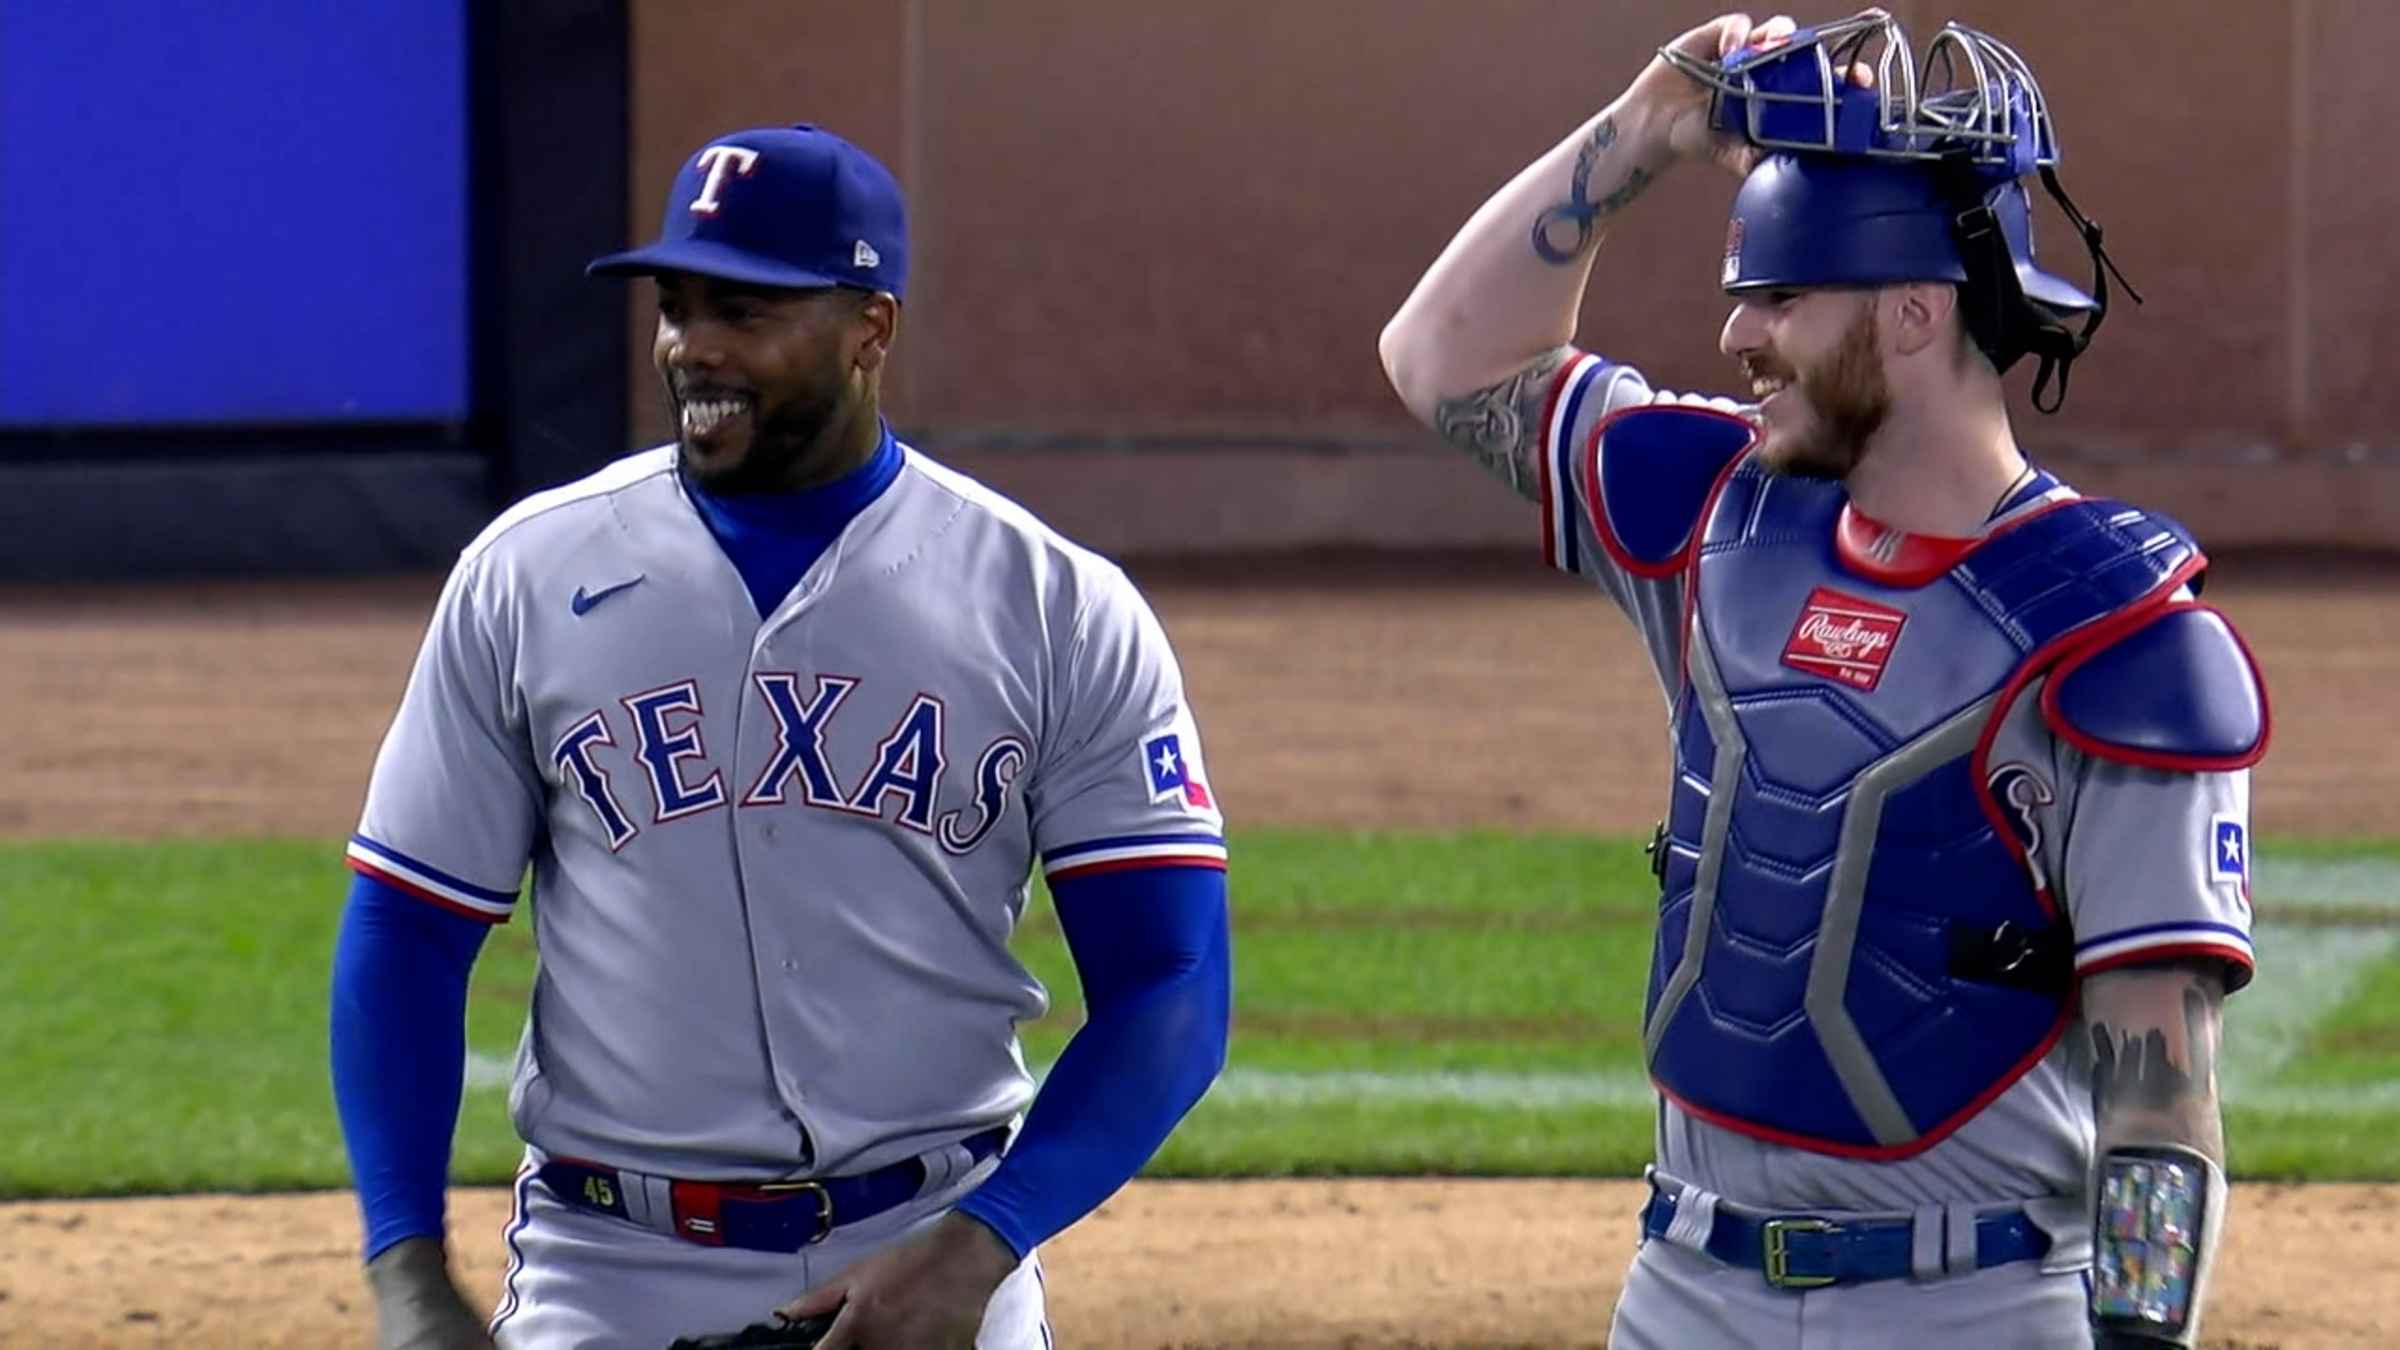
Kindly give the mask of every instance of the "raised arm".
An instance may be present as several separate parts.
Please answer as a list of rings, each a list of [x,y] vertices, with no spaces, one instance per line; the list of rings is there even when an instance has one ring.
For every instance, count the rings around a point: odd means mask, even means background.
[[[2095,974],[2082,983],[2084,1025],[2097,1127],[2093,1315],[2099,1346],[2196,1345],[2203,1295],[2225,1216],[2224,1144],[2215,1072],[2221,1033],[2224,976],[2211,964],[2132,967]]]
[[[1710,159],[1739,174],[1747,170],[1755,152],[1744,143],[1709,130],[1707,90],[1655,57],[1617,100],[1523,170],[1478,208],[1431,266],[1381,333],[1379,350],[1388,378],[1412,413],[1529,499],[1537,493],[1538,422],[1550,375],[1565,361],[1594,256],[1612,220],[1678,159]],[[1730,13],[1686,32],[1671,45],[1698,58],[1719,59],[1754,39],[1750,16]],[[1757,28],[1755,40],[1770,43],[1791,32],[1792,22],[1780,16]]]

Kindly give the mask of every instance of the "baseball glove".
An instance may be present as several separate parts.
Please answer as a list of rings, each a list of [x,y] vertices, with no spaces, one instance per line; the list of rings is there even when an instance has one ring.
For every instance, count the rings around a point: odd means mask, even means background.
[[[677,1338],[667,1350],[812,1350],[831,1328],[837,1314],[830,1312],[801,1320],[753,1323],[737,1331]]]

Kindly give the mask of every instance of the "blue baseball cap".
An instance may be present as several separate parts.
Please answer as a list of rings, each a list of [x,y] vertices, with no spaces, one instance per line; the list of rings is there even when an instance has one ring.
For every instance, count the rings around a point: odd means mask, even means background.
[[[840,136],[807,124],[739,131],[712,140],[687,161],[670,191],[657,241],[646,246],[601,257],[586,267],[587,276],[626,276],[678,271],[761,285],[795,288],[846,286],[903,294],[907,268],[907,221],[900,186],[882,163]]]

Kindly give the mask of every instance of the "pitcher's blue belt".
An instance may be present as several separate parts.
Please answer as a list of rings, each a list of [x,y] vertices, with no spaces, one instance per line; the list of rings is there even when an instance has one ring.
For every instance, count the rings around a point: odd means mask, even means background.
[[[911,1157],[864,1174],[755,1184],[658,1178],[574,1158],[550,1157],[539,1166],[537,1176],[557,1198],[571,1206],[627,1220],[662,1227],[693,1243],[790,1254],[821,1240],[837,1228],[880,1215],[918,1196],[929,1174],[920,1158]],[[977,1164],[1001,1152],[1010,1131],[1002,1125],[958,1141]],[[669,1214],[652,1214],[649,1198],[664,1190]]]
[[[1720,1200],[1703,1250],[1721,1262],[1759,1271],[1773,1288],[1799,1290],[1911,1276],[1915,1221],[1905,1218],[1863,1220],[1738,1212]],[[2049,1236],[2020,1209],[1978,1216],[1974,1223],[1976,1269],[2041,1258],[2052,1246]],[[1665,1239],[1678,1209],[1678,1197],[1655,1182],[1640,1219],[1644,1237]]]

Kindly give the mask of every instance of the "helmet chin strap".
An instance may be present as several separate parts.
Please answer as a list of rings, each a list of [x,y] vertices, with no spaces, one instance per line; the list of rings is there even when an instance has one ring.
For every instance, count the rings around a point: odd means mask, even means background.
[[[2078,210],[2048,164],[2039,169],[2042,182],[2077,230],[2092,259],[2094,304],[2079,330],[2025,294],[1998,218],[1988,203],[1989,182],[1964,164],[1947,164],[1939,171],[1952,200],[1967,203],[1953,218],[1955,236],[1968,279],[1962,298],[1962,314],[1970,335],[2003,374],[2023,356],[2032,353],[2040,362],[2030,399],[2038,412],[2056,414],[2067,398],[2073,361],[2087,348],[2103,321],[2110,303],[2109,277],[2113,276],[2137,305],[2144,300],[2105,251],[2102,227]],[[2057,375],[2057,397],[2044,401],[2053,373]]]
[[[2042,362],[2031,397],[2036,409],[2049,414],[2058,411],[2066,397],[2070,364],[2089,344],[2105,318],[2110,298],[2108,280],[2112,275],[2137,305],[2144,303],[2142,297],[2103,248],[2103,228],[2079,210],[2063,188],[2052,166],[2044,165],[2038,170],[2043,184],[2073,224],[2092,258],[2094,305],[2080,331],[2069,334],[2063,324],[2054,324],[2039,330],[2042,340],[2032,344]],[[2059,378],[2058,398],[2046,407],[2042,403],[2043,390],[2055,365]],[[2055,334],[2057,343],[2047,341]]]

